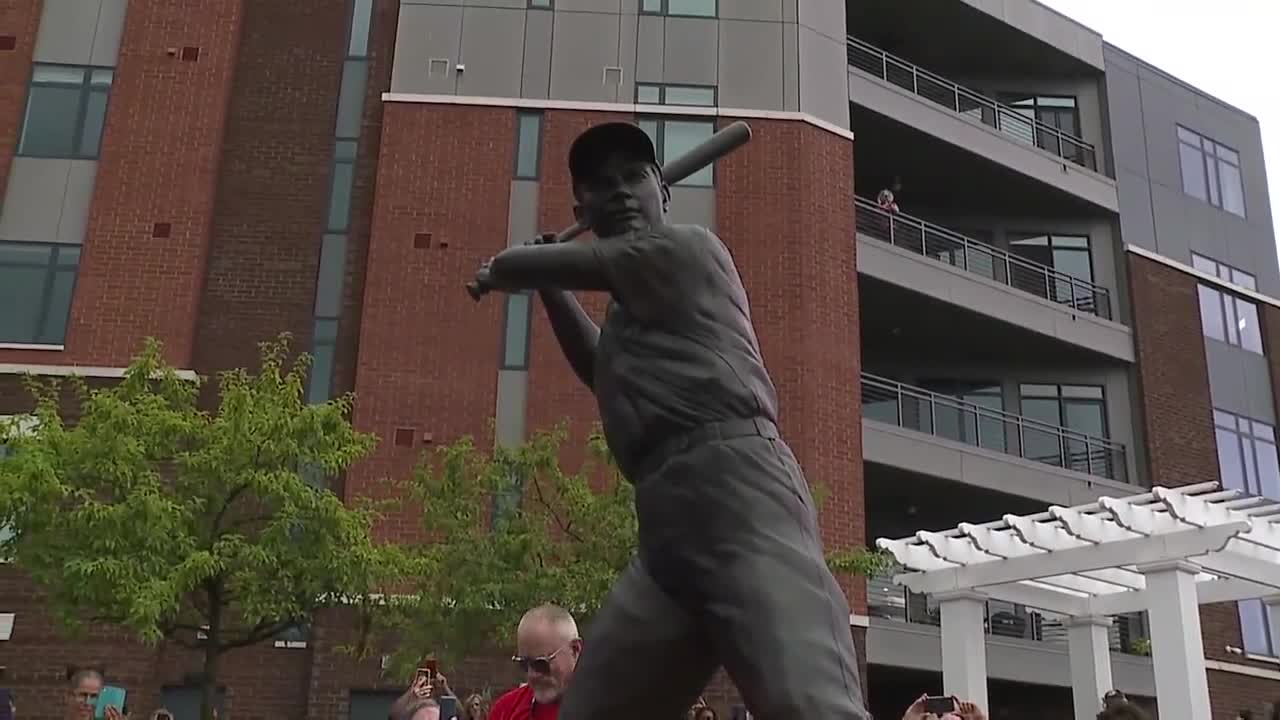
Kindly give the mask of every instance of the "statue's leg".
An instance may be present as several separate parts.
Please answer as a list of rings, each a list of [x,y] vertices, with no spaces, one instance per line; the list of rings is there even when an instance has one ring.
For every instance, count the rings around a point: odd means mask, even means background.
[[[752,713],[761,720],[792,720],[806,716],[826,720],[863,720],[867,718],[850,625],[850,611],[845,597],[826,565],[811,493],[795,458],[784,443],[761,437],[722,442],[698,455],[704,469],[695,503],[704,518],[695,532],[702,540],[686,545],[696,557],[694,563],[706,630],[716,646],[717,657],[734,681]]]
[[[637,557],[619,577],[600,612],[591,620],[584,639],[584,648],[559,714],[560,720],[673,720],[681,717],[697,698],[718,665],[713,656],[710,642],[690,614],[657,586],[641,560]]]

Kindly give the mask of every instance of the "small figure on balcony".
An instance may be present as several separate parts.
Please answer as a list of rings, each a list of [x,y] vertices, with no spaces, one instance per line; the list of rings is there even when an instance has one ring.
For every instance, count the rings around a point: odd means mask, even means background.
[[[887,188],[880,192],[877,198],[877,203],[881,209],[894,214],[899,213],[899,207],[895,200],[894,192]]]

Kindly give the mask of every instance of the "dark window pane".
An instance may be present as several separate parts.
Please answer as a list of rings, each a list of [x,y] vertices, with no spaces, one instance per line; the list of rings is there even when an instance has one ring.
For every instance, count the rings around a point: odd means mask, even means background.
[[[314,357],[308,391],[308,403],[313,404],[325,403],[330,399],[332,380],[332,375],[335,347],[331,344],[315,344],[313,353]]]
[[[334,158],[336,162],[351,162],[356,159],[358,148],[358,142],[354,140],[340,140],[335,143]]]
[[[1258,493],[1267,497],[1280,500],[1280,462],[1278,462],[1276,446],[1269,442],[1255,441],[1255,446],[1258,468]]]
[[[72,271],[61,271],[54,273],[48,306],[44,316],[44,321],[37,341],[42,343],[57,344],[63,344],[65,340],[66,326],[68,322],[76,276],[76,272]]]
[[[1216,161],[1209,157],[1206,164],[1208,174],[1206,182],[1208,193],[1208,200],[1213,206],[1221,207],[1222,203],[1219,191],[1219,181]]]
[[[22,155],[54,157],[72,157],[75,152],[76,128],[80,110],[81,88],[59,88],[35,86],[31,88],[19,150]]]
[[[39,320],[44,304],[44,291],[49,272],[44,268],[0,266],[0,308],[6,308],[0,315],[0,342],[32,343],[37,341]]]
[[[114,71],[110,69],[94,69],[90,75],[90,86],[97,88],[109,88],[113,81]]]
[[[350,208],[352,189],[354,178],[354,165],[349,163],[336,163],[334,167],[333,183],[330,201],[329,216],[329,231],[342,231],[347,229],[350,218]]]
[[[1179,143],[1179,153],[1184,193],[1202,200],[1207,200],[1205,167],[1203,154],[1199,150],[1185,144]]]
[[[530,322],[530,295],[522,293],[508,295],[503,351],[503,369],[528,369],[528,349]]]
[[[1229,489],[1245,489],[1243,464],[1241,459],[1240,440],[1238,435],[1228,430],[1220,428],[1215,431],[1220,473],[1222,477],[1223,486]]]
[[[540,146],[540,134],[541,116],[533,113],[521,113],[518,117],[518,137],[517,141],[516,178],[533,179],[538,178]]]
[[[657,13],[662,11],[662,0],[643,0],[642,6],[642,10],[646,12],[653,12]]]
[[[353,14],[351,26],[351,32],[348,55],[362,57],[367,54],[371,20],[372,0],[355,0],[353,7]]]
[[[1241,217],[1245,217],[1245,207],[1241,175],[1238,167],[1221,162],[1217,164],[1219,172],[1219,180],[1221,188],[1221,205],[1224,209]]]
[[[1193,253],[1192,255],[1193,267],[1198,270],[1216,276],[1218,275],[1217,263],[1209,258]]]
[[[1096,437],[1107,437],[1104,407],[1100,403],[1088,401],[1064,401],[1064,408],[1065,423],[1066,427],[1077,432]]]
[[[1225,341],[1226,337],[1223,325],[1222,294],[1206,285],[1198,285],[1198,291],[1203,332],[1206,336],[1218,340]]]
[[[659,104],[661,101],[661,88],[653,85],[637,85],[637,102],[647,104]]]
[[[1066,248],[1059,248],[1055,246],[1053,253],[1053,267],[1057,270],[1078,279],[1088,282],[1093,281],[1090,253],[1088,249]]]
[[[1252,654],[1265,655],[1273,655],[1269,633],[1269,625],[1265,607],[1261,599],[1246,600],[1239,603],[1239,612],[1243,642],[1245,651]]]
[[[358,138],[360,133],[367,76],[367,60],[348,60],[344,64],[339,97],[335,135],[338,137],[347,138]]]
[[[108,97],[106,91],[93,91],[88,95],[83,128],[82,127],[80,145],[77,154],[84,157],[98,157],[100,144],[105,124]]]
[[[346,235],[330,234],[323,237],[318,273],[315,309],[317,317],[332,318],[339,316],[345,267]]]
[[[1241,286],[1251,290],[1256,290],[1256,279],[1254,275],[1235,269],[1230,269],[1230,282]]]
[[[709,138],[714,132],[713,124],[705,121],[688,121],[666,120],[664,124],[664,158],[675,158],[685,154]],[[713,182],[713,165],[708,165],[677,184],[695,186],[711,186]]]
[[[716,0],[668,0],[668,13],[675,15],[692,15],[710,17],[716,16]]]
[[[666,88],[666,104],[676,105],[713,106],[715,102],[715,91],[711,88],[672,86]]]
[[[1245,349],[1263,355],[1263,348],[1256,305],[1238,298],[1232,298],[1235,304],[1237,328],[1239,332],[1240,345]]]

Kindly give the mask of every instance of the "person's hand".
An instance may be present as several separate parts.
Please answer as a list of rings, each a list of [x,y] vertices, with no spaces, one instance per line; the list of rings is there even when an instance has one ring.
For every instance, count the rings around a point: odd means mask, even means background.
[[[925,707],[925,699],[928,697],[926,693],[919,698],[909,706],[903,716],[903,720],[940,720],[937,716],[932,713],[926,712]]]
[[[987,720],[985,713],[974,703],[967,701],[961,701],[957,699],[957,707],[960,720]]]
[[[454,694],[448,684],[447,679],[442,673],[437,672],[435,678],[434,687],[439,690],[439,696],[450,696]]]
[[[542,233],[534,238],[529,244],[534,245],[538,245],[555,244],[557,236],[555,233]]]
[[[418,675],[411,686],[409,692],[418,698],[426,698],[431,697],[434,688],[430,677],[426,675]]]
[[[123,714],[117,707],[108,705],[105,711],[105,716],[106,720],[127,720],[128,716]]]

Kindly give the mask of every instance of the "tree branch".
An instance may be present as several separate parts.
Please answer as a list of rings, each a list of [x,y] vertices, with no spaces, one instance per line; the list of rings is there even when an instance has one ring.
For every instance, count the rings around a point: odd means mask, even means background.
[[[542,493],[541,484],[538,479],[534,476],[533,484],[538,501],[548,512],[557,526],[567,535],[575,541],[581,544],[585,544],[585,540],[577,534],[572,531],[572,523],[567,523],[561,520],[555,509],[545,499]]]
[[[242,637],[234,640],[219,643],[219,652],[253,645],[276,635],[296,625],[296,621],[283,621],[274,623],[261,622],[252,629],[246,631]]]
[[[236,499],[249,488],[249,484],[245,483],[236,487],[229,493],[222,506],[215,516],[212,525],[213,534],[217,537],[217,532],[221,527],[221,523],[224,516]]]

